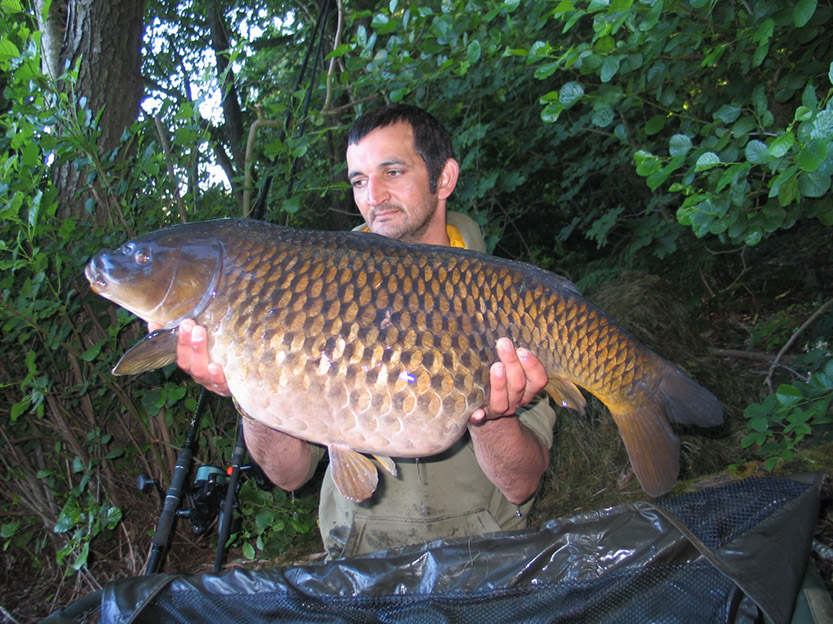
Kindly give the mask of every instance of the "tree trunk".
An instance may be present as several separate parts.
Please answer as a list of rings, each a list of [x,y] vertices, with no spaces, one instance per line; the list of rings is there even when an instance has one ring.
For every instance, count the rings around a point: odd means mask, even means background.
[[[144,0],[66,0],[66,2],[52,2],[49,14],[41,29],[49,35],[45,46],[45,66],[54,78],[58,78],[59,68],[78,65],[78,77],[75,89],[78,98],[86,97],[86,106],[95,116],[101,113],[98,125],[101,131],[97,144],[100,155],[117,147],[124,130],[137,119],[143,90],[141,75],[141,45],[143,29]],[[59,191],[60,217],[82,217],[85,213],[85,204],[90,195],[86,185],[86,172],[69,162],[55,168],[54,181]],[[109,205],[96,205],[92,217],[103,222],[108,219]],[[101,194],[93,197],[107,204],[112,200]],[[37,0],[36,7],[40,17],[43,0]],[[63,39],[58,46],[57,38],[62,31]]]

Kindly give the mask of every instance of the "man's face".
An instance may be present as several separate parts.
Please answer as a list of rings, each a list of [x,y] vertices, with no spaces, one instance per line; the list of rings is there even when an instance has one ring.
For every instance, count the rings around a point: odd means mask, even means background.
[[[358,143],[348,146],[347,152],[348,178],[353,188],[354,200],[369,227],[370,231],[406,242],[423,242],[426,234],[435,219],[445,217],[437,213],[439,199],[437,194],[430,192],[429,177],[426,164],[415,150],[413,132],[409,123],[400,122],[373,130]]]

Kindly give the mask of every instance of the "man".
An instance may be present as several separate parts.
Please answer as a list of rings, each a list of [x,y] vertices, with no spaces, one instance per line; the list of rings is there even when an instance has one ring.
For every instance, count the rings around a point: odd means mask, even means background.
[[[328,469],[322,488],[319,515],[322,539],[330,557],[346,556],[435,539],[524,527],[532,497],[548,464],[555,414],[545,399],[522,411],[547,382],[547,375],[537,358],[525,349],[518,349],[505,337],[496,344],[499,360],[491,367],[489,404],[471,414],[467,436],[441,455],[418,459],[396,459],[398,477],[381,472],[379,485],[372,498],[358,504],[345,499],[336,490]],[[347,153],[348,177],[367,230],[406,242],[484,249],[478,227],[465,216],[453,213],[452,224],[447,223],[447,200],[455,188],[459,171],[447,132],[437,120],[419,108],[396,103],[371,112],[358,119],[349,135]],[[286,490],[296,490],[312,476],[324,449],[244,418],[244,435],[251,456],[275,484]],[[227,396],[228,390],[221,368],[208,360],[205,330],[186,320],[180,328],[177,361],[182,368],[210,390]]]

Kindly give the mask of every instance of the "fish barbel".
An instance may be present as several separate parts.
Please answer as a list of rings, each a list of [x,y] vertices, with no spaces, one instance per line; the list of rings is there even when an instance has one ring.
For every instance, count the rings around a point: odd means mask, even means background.
[[[395,474],[394,457],[424,457],[444,451],[463,435],[472,411],[487,404],[490,366],[496,359],[495,342],[505,336],[536,354],[548,373],[547,390],[560,406],[582,410],[586,404],[579,387],[598,397],[609,409],[619,429],[636,476],[648,495],[659,496],[672,488],[679,473],[679,441],[669,423],[710,427],[722,423],[722,407],[712,394],[630,336],[599,309],[582,298],[570,282],[534,266],[449,247],[410,245],[370,233],[301,231],[246,219],[225,219],[169,227],[139,237],[115,251],[103,250],[91,260],[85,271],[93,291],[162,328],[128,350],[114,369],[114,374],[134,374],[167,365],[176,359],[176,327],[187,317],[207,327],[210,358],[222,366],[233,397],[244,414],[284,433],[328,447],[340,493],[358,502],[374,492],[379,474],[368,453]]]

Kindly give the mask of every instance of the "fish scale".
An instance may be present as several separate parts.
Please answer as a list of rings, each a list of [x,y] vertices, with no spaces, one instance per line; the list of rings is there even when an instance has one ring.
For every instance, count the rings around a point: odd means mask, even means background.
[[[584,409],[585,401],[579,387],[597,396],[609,409],[620,430],[638,479],[648,494],[659,495],[672,487],[679,469],[679,442],[668,422],[714,427],[722,421],[722,409],[713,395],[631,337],[562,278],[532,266],[453,248],[406,244],[366,233],[297,231],[256,221],[228,219],[172,227],[142,236],[116,251],[104,250],[91,261],[86,271],[93,290],[164,328],[130,349],[113,372],[131,375],[175,360],[175,329],[184,318],[191,317],[208,329],[210,357],[222,366],[235,401],[245,414],[278,430],[328,447],[338,490],[355,501],[370,497],[377,483],[376,467],[364,454],[374,455],[386,470],[396,471],[390,457],[423,457],[444,451],[464,434],[471,412],[487,403],[490,365],[496,360],[495,343],[503,335],[536,354],[548,373],[547,390],[561,406]]]

